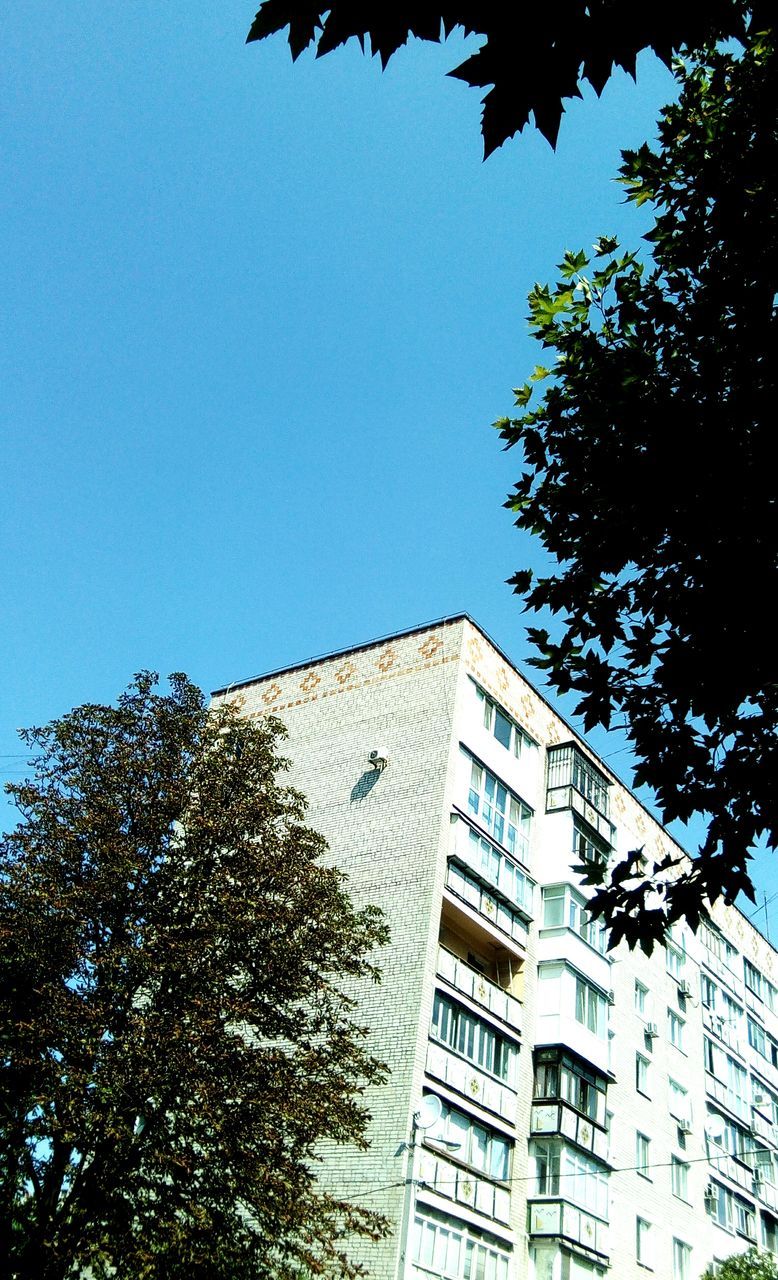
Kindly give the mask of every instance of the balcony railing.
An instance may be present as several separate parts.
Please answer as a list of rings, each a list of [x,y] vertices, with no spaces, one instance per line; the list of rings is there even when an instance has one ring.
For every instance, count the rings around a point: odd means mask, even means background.
[[[522,1022],[522,1007],[519,1001],[502,989],[441,944],[438,949],[437,972],[448,984],[503,1021],[516,1031],[520,1033]]]
[[[608,1162],[608,1135],[605,1129],[580,1114],[563,1101],[543,1102],[533,1103],[531,1113],[531,1134],[544,1136],[560,1135],[604,1161]]]
[[[510,1217],[510,1198],[509,1191],[469,1170],[464,1169],[442,1156],[425,1150],[419,1164],[420,1179],[428,1189],[501,1223],[508,1224]]]
[[[746,1100],[733,1092],[725,1083],[713,1076],[710,1072],[706,1072],[705,1079],[707,1093],[714,1100],[728,1109],[741,1119],[750,1120],[751,1110],[750,1106]]]
[[[528,1231],[531,1237],[551,1236],[566,1239],[607,1258],[609,1252],[608,1225],[601,1220],[565,1200],[531,1200],[528,1205]]]
[[[754,1183],[754,1172],[752,1168],[735,1159],[728,1153],[718,1155],[714,1146],[709,1153],[709,1159],[712,1167],[718,1174],[727,1178],[748,1194],[752,1194]]]
[[[775,1127],[773,1121],[763,1116],[757,1108],[752,1106],[751,1114],[749,1123],[755,1134],[762,1138],[771,1145],[773,1144],[775,1135]]]
[[[528,936],[528,926],[524,919],[485,888],[470,874],[451,861],[447,865],[446,884],[448,889],[482,916],[485,920],[519,945],[522,949],[526,948]]]
[[[743,1052],[738,1026],[729,1021],[722,1015],[714,1013],[710,1008],[703,1006],[703,1026],[710,1031],[741,1056]]]
[[[516,1125],[517,1096],[512,1089],[496,1080],[441,1045],[430,1042],[427,1049],[426,1070],[428,1075],[440,1081],[472,1102],[493,1112],[511,1124]]]

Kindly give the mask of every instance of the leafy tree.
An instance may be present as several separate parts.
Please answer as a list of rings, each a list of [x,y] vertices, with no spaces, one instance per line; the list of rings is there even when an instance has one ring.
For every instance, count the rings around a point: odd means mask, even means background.
[[[636,5],[630,0],[549,0],[545,3],[525,4],[463,0],[453,4],[422,0],[401,7],[389,0],[369,3],[356,0],[332,0],[327,6],[315,0],[264,0],[250,29],[247,41],[256,41],[289,27],[289,43],[294,59],[312,43],[321,57],[356,36],[364,50],[367,39],[384,66],[410,35],[433,42],[446,37],[457,27],[486,37],[482,47],[449,74],[475,87],[486,88],[482,129],[486,155],[527,124],[531,113],[540,132],[555,146],[565,98],[580,96],[580,82],[585,79],[599,95],[616,66],[635,76],[637,54],[650,47],[668,66],[674,53],[686,46],[699,47],[719,39],[744,35],[750,7],[755,31],[774,21],[768,0],[748,6],[741,0],[710,0],[703,6],[688,0],[660,0],[650,5]]]
[[[778,837],[778,664],[769,613],[778,590],[776,548],[775,419],[778,262],[778,132],[775,109],[778,65],[772,34],[762,34],[743,46],[712,47],[676,70],[681,98],[662,112],[658,147],[623,153],[621,176],[629,201],[653,205],[652,262],[646,266],[607,237],[598,241],[593,254],[566,252],[554,286],[536,286],[529,299],[533,334],[555,357],[515,393],[520,415],[497,424],[506,442],[523,450],[524,470],[508,501],[519,527],[536,533],[559,567],[546,577],[522,570],[511,581],[532,611],[548,610],[559,619],[555,640],[544,627],[529,630],[540,655],[535,661],[559,693],[574,691],[587,729],[623,715],[637,760],[636,781],[653,789],[666,821],[710,815],[707,838],[693,863],[661,862],[646,883],[638,877],[634,853],[594,897],[594,906],[612,925],[612,937],[651,945],[668,922],[684,916],[695,926],[704,900],[752,893],[747,870],[749,850],[760,835],[773,848]],[[546,388],[536,408],[531,402],[536,387]]]
[[[273,719],[252,723],[227,706],[209,714],[200,692],[181,675],[171,677],[169,695],[155,692],[156,676],[139,675],[115,706],[86,705],[22,737],[36,753],[32,779],[9,788],[21,812],[20,824],[0,842],[0,999],[3,1017],[0,1104],[0,1237],[4,1243],[3,1275],[19,1280],[62,1280],[82,1275],[129,1280],[356,1275],[343,1245],[350,1232],[379,1238],[388,1229],[381,1217],[329,1194],[315,1183],[316,1143],[323,1138],[365,1146],[364,1085],[382,1081],[384,1068],[367,1053],[341,979],[379,976],[368,956],[387,936],[377,908],[353,909],[339,872],[321,865],[324,841],[304,823],[304,799],[278,779],[287,763],[275,753],[284,729]]]
[[[719,1265],[715,1272],[708,1267],[700,1280],[718,1280],[778,1280],[778,1267],[773,1256],[754,1247],[743,1253],[734,1255]]]

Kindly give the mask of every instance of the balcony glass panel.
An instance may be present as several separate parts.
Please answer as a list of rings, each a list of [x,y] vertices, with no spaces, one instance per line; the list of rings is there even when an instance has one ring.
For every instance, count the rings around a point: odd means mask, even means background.
[[[439,946],[437,972],[442,977],[456,989],[469,997],[516,1030],[520,1030],[522,1008],[520,1002],[481,973],[445,947]]]

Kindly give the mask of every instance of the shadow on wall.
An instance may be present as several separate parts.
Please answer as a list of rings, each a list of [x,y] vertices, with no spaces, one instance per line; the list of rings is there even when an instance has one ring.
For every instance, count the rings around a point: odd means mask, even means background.
[[[372,768],[365,771],[354,786],[350,794],[350,799],[351,803],[360,801],[366,798],[370,793],[380,777],[380,771]]]

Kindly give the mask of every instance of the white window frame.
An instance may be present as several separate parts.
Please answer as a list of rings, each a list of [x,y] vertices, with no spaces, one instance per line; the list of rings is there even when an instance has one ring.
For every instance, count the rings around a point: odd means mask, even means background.
[[[688,1177],[690,1165],[673,1154],[671,1158],[671,1189],[674,1196],[685,1203],[689,1203]]]
[[[673,1237],[673,1280],[692,1280],[692,1247],[683,1241]]]
[[[635,1077],[635,1085],[637,1092],[646,1097],[650,1097],[650,1074],[651,1060],[646,1057],[641,1052],[636,1052]]]
[[[530,837],[533,815],[533,810],[495,774],[463,748],[463,755],[470,765],[470,778],[467,797],[467,810],[489,834],[493,839],[519,861],[526,865],[529,860]]]
[[[651,1138],[647,1135],[638,1130],[636,1134],[635,1157],[636,1171],[639,1176],[651,1182]]]
[[[538,749],[538,745],[535,741],[504,708],[480,687],[476,682],[472,680],[478,700],[483,704],[483,725],[497,741],[518,759],[528,749]],[[506,734],[504,725],[508,726]],[[498,728],[502,731],[499,735]]]
[[[685,1026],[686,1026],[685,1020],[678,1015],[675,1010],[668,1008],[668,1021],[667,1026],[669,1043],[671,1044],[681,1052],[685,1052],[684,1043]]]
[[[635,1237],[636,1251],[636,1258],[638,1265],[649,1269],[653,1269],[653,1254],[652,1223],[640,1215],[636,1215],[636,1233]]]

